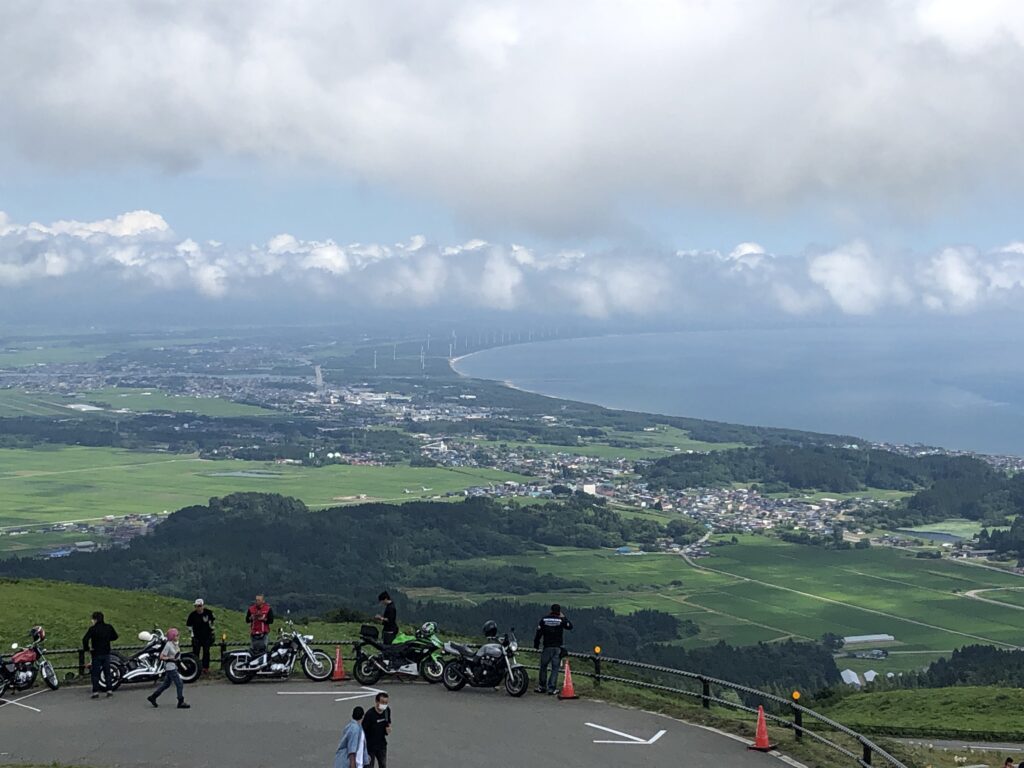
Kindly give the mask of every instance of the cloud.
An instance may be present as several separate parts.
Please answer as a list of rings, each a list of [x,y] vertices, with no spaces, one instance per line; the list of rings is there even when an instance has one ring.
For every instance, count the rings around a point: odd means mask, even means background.
[[[0,151],[52,170],[155,167],[173,172],[231,161],[340,175],[440,201],[470,220],[505,222],[535,231],[582,234],[612,227],[636,201],[670,207],[691,204],[776,211],[823,203],[845,211],[892,209],[908,217],[986,181],[1012,179],[1024,170],[1024,7],[1011,0],[885,0],[860,4],[837,0],[755,0],[565,3],[460,0],[414,5],[254,1],[239,9],[209,3],[39,0],[0,6]]]
[[[1024,246],[1014,242],[986,254],[969,247],[950,247],[927,253],[878,254],[863,240],[827,250],[794,255],[774,254],[751,242],[741,243],[729,252],[685,250],[671,251],[575,250],[540,249],[475,240],[449,245],[432,243],[420,235],[396,245],[307,240],[285,232],[261,243],[237,247],[178,235],[158,213],[137,211],[106,220],[18,224],[0,211],[0,305],[29,302],[43,315],[54,305],[80,307],[87,316],[109,301],[175,302],[186,296],[207,309],[229,302],[257,311],[270,304],[301,313],[333,307],[355,312],[365,309],[572,315],[593,320],[665,320],[710,316],[745,319],[812,315],[861,317],[897,313],[954,314],[1016,309],[1024,296]]]

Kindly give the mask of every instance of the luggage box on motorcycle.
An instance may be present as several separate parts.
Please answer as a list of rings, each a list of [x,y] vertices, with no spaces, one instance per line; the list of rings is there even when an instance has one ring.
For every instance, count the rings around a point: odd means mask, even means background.
[[[379,631],[377,627],[373,625],[361,625],[360,630],[360,636],[364,639],[377,640],[379,636]]]

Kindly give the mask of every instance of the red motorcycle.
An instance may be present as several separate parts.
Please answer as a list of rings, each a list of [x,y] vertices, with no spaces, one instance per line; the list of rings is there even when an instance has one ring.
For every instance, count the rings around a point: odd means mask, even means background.
[[[32,687],[38,674],[52,691],[59,687],[59,680],[51,663],[46,659],[43,644],[45,637],[45,630],[39,625],[30,630],[29,635],[32,641],[30,645],[20,650],[17,642],[11,646],[16,652],[8,659],[0,658],[0,697],[4,694],[9,687],[16,691],[21,691]]]

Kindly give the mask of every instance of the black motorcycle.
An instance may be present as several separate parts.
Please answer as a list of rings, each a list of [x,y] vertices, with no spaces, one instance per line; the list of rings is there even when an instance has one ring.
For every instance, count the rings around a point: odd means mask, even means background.
[[[354,675],[361,685],[370,686],[376,684],[382,676],[391,674],[420,675],[429,683],[441,682],[444,668],[442,659],[444,645],[437,635],[437,625],[433,622],[426,622],[412,635],[398,634],[391,644],[386,645],[378,641],[378,628],[372,625],[362,625],[359,639],[354,644]]]
[[[287,629],[281,628],[277,641],[267,650],[262,651],[250,649],[234,651],[227,654],[223,662],[226,676],[233,683],[239,684],[246,683],[256,677],[286,678],[290,676],[299,657],[305,677],[315,682],[327,681],[333,673],[334,662],[326,652],[310,647],[313,635],[304,635],[296,631],[292,622],[288,620]]]
[[[445,644],[445,651],[456,657],[445,664],[442,679],[444,686],[451,691],[458,691],[468,684],[472,687],[495,688],[503,683],[508,694],[514,697],[524,696],[529,687],[528,671],[516,659],[518,644],[513,628],[503,636],[497,638],[497,627],[492,620],[484,624],[484,635],[489,641],[476,650],[460,644],[451,642]]]
[[[153,682],[162,678],[165,668],[165,662],[161,661],[160,655],[168,638],[161,629],[155,628],[151,631],[140,632],[137,638],[144,643],[143,648],[128,658],[117,652],[111,653],[111,680],[108,687],[105,673],[101,672],[99,678],[101,685],[110,690],[117,690],[124,682]],[[191,683],[198,679],[200,672],[199,663],[192,653],[181,653],[176,663],[179,674],[184,683]]]

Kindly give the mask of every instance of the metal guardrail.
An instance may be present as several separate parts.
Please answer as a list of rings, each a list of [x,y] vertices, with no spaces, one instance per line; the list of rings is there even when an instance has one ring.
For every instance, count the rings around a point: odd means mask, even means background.
[[[740,684],[692,672],[630,660],[585,653],[569,652],[568,657],[591,663],[593,671],[575,670],[572,675],[593,679],[597,687],[603,682],[617,683],[643,689],[700,700],[702,707],[709,710],[714,705],[756,714],[757,708],[744,703],[722,698],[714,689],[733,691],[766,704],[765,717],[780,727],[792,730],[798,742],[805,736],[837,752],[863,768],[873,768],[875,757],[891,768],[908,768],[905,764],[862,734],[792,700]],[[55,670],[71,672],[65,679],[86,675],[86,651],[80,648],[47,650],[47,656],[69,655],[74,657],[74,664],[54,665]],[[228,643],[223,641],[214,645],[221,651],[218,659],[211,654],[211,660],[222,664],[229,649],[248,647],[249,643]],[[861,755],[835,741],[834,736],[838,731],[861,746]],[[699,683],[699,691],[667,684],[659,676]],[[351,639],[317,641],[316,646],[335,646],[350,645],[356,641]],[[608,674],[608,666],[638,671],[637,677],[625,677],[620,674]],[[116,652],[135,652],[143,645],[114,647]],[[820,725],[817,731],[805,725],[805,717]],[[521,648],[520,653],[538,653],[531,648]],[[538,665],[527,665],[529,669],[538,670]]]

